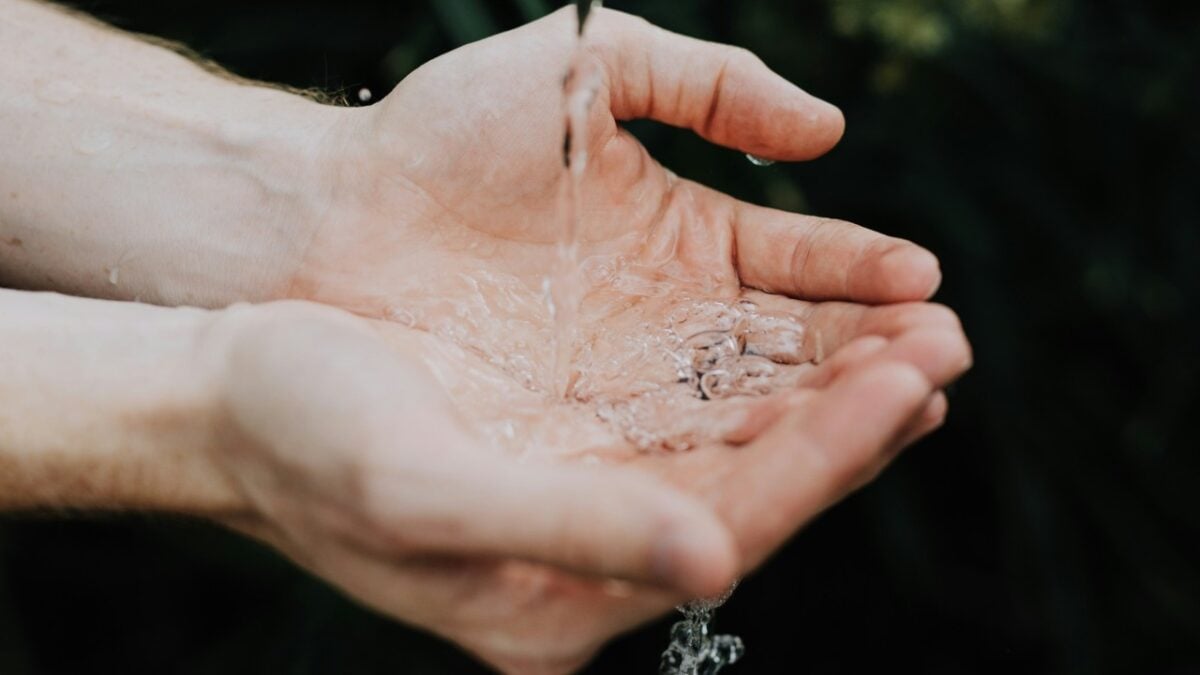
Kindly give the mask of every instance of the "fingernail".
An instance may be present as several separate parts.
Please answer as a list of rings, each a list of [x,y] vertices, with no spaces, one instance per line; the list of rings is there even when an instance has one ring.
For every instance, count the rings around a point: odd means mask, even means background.
[[[908,298],[916,297],[927,299],[933,296],[940,286],[942,278],[939,260],[933,253],[916,245],[904,245],[885,253],[879,261],[887,278],[899,278],[898,282],[892,283],[896,292]]]

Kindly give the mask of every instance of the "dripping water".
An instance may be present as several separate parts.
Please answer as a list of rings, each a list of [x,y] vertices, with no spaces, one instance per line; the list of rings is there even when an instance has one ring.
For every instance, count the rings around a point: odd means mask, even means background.
[[[576,42],[563,83],[563,100],[565,123],[563,149],[565,170],[567,174],[565,208],[563,228],[558,239],[556,268],[549,286],[549,303],[555,326],[555,357],[553,375],[553,391],[559,397],[567,397],[571,378],[570,365],[575,339],[575,327],[584,292],[584,280],[578,261],[582,224],[582,185],[588,164],[589,114],[601,82],[598,67],[588,55],[585,46],[587,20],[594,5],[601,3],[591,0],[576,0]]]
[[[715,609],[725,602],[734,590],[732,586],[726,593],[718,597],[693,601],[678,608],[684,618],[673,625],[671,631],[671,642],[662,655],[659,670],[660,675],[714,675],[726,666],[736,663],[744,655],[745,649],[741,639],[733,635],[710,635],[710,626]]]
[[[567,398],[571,387],[570,367],[575,339],[575,327],[585,289],[585,279],[579,264],[579,249],[582,232],[582,189],[588,163],[589,115],[601,82],[597,66],[588,56],[585,45],[587,21],[592,9],[600,4],[599,0],[575,0],[576,20],[575,45],[563,84],[563,101],[565,124],[563,147],[564,168],[567,174],[564,222],[558,239],[556,268],[547,282],[547,300],[554,320],[555,354],[552,387],[556,397]],[[709,627],[714,611],[732,592],[732,586],[723,597],[697,600],[680,607],[685,619],[673,625],[670,644],[662,657],[660,672],[664,675],[713,675],[722,668],[739,660],[745,650],[741,639],[731,635],[709,636]],[[746,348],[744,339],[740,341],[727,332],[711,332],[691,339],[701,345],[692,350],[695,372],[687,381],[695,380],[699,395],[706,399],[724,395],[714,375],[724,371],[717,367],[733,361]],[[751,162],[764,167],[771,162],[748,154]],[[774,372],[770,362],[759,356],[750,355],[749,359],[761,359]],[[727,382],[739,382],[746,378],[727,378]]]

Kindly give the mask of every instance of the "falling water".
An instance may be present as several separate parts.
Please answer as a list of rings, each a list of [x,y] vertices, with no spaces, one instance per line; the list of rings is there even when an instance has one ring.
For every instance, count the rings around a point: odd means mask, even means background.
[[[745,395],[761,395],[788,384],[776,364],[798,364],[805,361],[805,328],[793,319],[761,313],[753,302],[703,299],[688,300],[678,304],[667,328],[656,332],[651,324],[645,324],[646,334],[638,337],[638,351],[669,355],[674,365],[675,384],[650,386],[638,396],[625,394],[611,401],[587,388],[590,383],[603,380],[604,362],[591,360],[585,353],[576,361],[576,327],[588,282],[579,260],[583,213],[583,184],[588,164],[589,116],[601,83],[598,66],[585,50],[587,19],[598,0],[575,0],[577,40],[563,81],[565,197],[563,228],[558,239],[556,265],[545,290],[554,325],[553,394],[560,399],[590,400],[597,405],[597,415],[642,450],[657,448],[672,450],[691,448],[689,437],[670,428],[671,420],[686,417],[690,425],[713,415],[694,414],[690,408],[680,409],[680,400],[707,401]],[[663,654],[659,671],[664,675],[712,675],[741,658],[745,647],[737,636],[708,634],[713,613],[730,595],[732,587],[723,597],[697,600],[680,607],[684,618],[671,628],[671,643]],[[757,166],[767,166],[773,161],[748,154],[747,158]],[[617,361],[616,372],[637,372],[628,362]],[[586,374],[587,384],[577,381],[571,370]],[[662,411],[676,409],[674,418]]]
[[[740,660],[745,651],[742,639],[733,635],[710,635],[710,625],[715,609],[725,602],[734,590],[732,586],[726,593],[718,597],[693,601],[678,608],[684,618],[673,625],[671,631],[671,642],[662,655],[659,671],[660,675],[713,675],[727,665],[733,664]]]
[[[557,268],[549,285],[550,305],[555,324],[555,356],[553,385],[556,396],[566,397],[570,383],[570,362],[575,339],[575,326],[585,290],[578,259],[581,230],[582,183],[587,169],[589,132],[588,116],[601,83],[598,67],[588,56],[585,46],[587,19],[593,6],[600,4],[598,0],[576,0],[577,29],[576,42],[563,84],[564,97],[565,133],[563,147],[565,168],[568,174],[564,228],[558,240]]]

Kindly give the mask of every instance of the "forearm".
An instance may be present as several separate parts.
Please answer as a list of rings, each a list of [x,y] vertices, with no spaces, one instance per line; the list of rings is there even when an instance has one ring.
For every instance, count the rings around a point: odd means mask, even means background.
[[[210,349],[214,314],[198,309],[171,309],[0,289],[0,510],[57,508],[158,510],[203,515],[234,515],[241,507],[237,493],[207,459],[215,442],[219,360]]]
[[[321,205],[315,150],[338,110],[283,91],[241,83],[206,71],[191,60],[157,46],[29,0],[0,0],[0,285],[175,305],[220,306],[236,300],[281,296],[319,218]]]

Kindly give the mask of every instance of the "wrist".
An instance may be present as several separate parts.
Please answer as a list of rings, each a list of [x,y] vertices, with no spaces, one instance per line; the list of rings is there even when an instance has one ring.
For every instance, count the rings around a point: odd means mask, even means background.
[[[207,146],[241,178],[240,203],[226,210],[239,216],[225,221],[219,240],[212,241],[213,261],[230,265],[229,273],[202,281],[216,296],[206,305],[219,307],[240,301],[264,301],[289,297],[289,288],[322,224],[328,220],[336,187],[331,177],[330,138],[335,137],[350,109],[320,104],[302,97],[270,88],[224,83],[231,90],[225,96],[242,98],[221,122],[200,121]],[[204,195],[202,199],[223,199],[226,195]]]
[[[187,225],[185,238],[193,249],[194,265],[159,275],[156,302],[168,305],[194,305],[217,308],[244,301],[254,302],[284,298],[321,224],[327,220],[335,186],[329,178],[327,137],[333,136],[349,109],[320,104],[307,98],[272,88],[219,80],[197,96],[205,103],[181,111],[178,107],[163,112],[171,118],[167,123],[188,130],[193,140],[185,141],[207,159],[190,187],[179,186],[188,210],[200,217]]]
[[[0,291],[0,327],[6,347],[0,360],[0,510],[54,509],[155,511],[224,518],[246,510],[239,494],[210,461],[219,407],[217,371],[204,337],[215,314],[196,309],[166,309],[137,304],[94,301],[51,295]]]
[[[285,291],[270,298],[313,301],[371,317],[385,316],[391,298],[413,280],[411,276],[380,276],[380,272],[406,267],[401,256],[425,257],[429,247],[404,244],[437,231],[437,224],[447,212],[411,173],[428,159],[419,150],[406,155],[413,143],[396,122],[396,110],[386,100],[368,107],[340,109],[314,151],[316,171],[309,176],[312,197],[306,210],[304,246],[299,258],[290,258],[291,271]],[[413,228],[419,223],[429,228]]]

